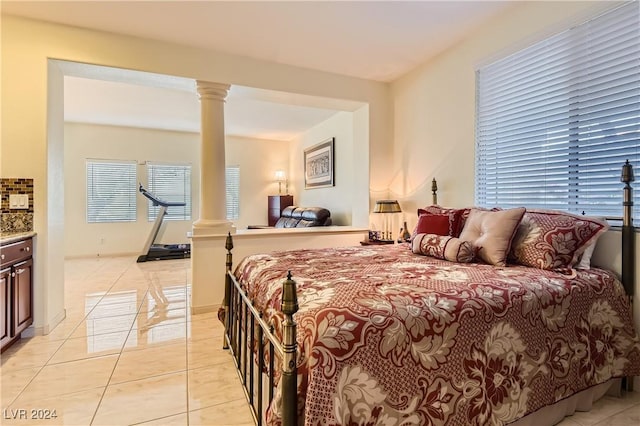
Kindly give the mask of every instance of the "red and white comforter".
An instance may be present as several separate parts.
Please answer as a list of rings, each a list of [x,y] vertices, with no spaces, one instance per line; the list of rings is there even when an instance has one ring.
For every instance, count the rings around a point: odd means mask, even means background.
[[[281,318],[279,311],[283,282],[289,269],[296,281],[300,310],[295,316],[299,346],[298,375],[300,415],[306,425],[368,424],[397,425],[502,425],[613,377],[640,375],[640,344],[633,328],[629,306],[623,288],[611,273],[597,269],[579,271],[576,277],[520,266],[497,267],[480,264],[458,264],[413,254],[406,245],[287,251],[247,257],[234,272],[255,304],[278,329]],[[280,422],[276,403],[267,414],[271,424]]]

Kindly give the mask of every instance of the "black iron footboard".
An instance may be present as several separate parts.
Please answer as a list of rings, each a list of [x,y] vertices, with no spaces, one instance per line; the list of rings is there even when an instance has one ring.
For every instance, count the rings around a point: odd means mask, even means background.
[[[264,412],[273,399],[276,385],[274,378],[276,358],[281,360],[281,389],[282,395],[281,400],[282,426],[297,426],[297,405],[296,324],[292,318],[298,309],[296,290],[296,283],[292,279],[290,271],[284,283],[281,310],[284,315],[282,343],[274,334],[272,326],[266,323],[245,292],[232,274],[232,257],[233,241],[230,233],[227,237],[225,247],[227,251],[226,262],[224,315],[225,329],[223,348],[231,350],[248,402],[257,425],[262,425]],[[266,374],[266,383],[263,378]]]

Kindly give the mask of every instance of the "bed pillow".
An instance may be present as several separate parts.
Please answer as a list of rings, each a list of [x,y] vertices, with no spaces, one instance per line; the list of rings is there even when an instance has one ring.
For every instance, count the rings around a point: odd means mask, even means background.
[[[530,210],[525,213],[514,239],[511,257],[515,263],[540,269],[564,271],[576,265],[581,255],[586,251],[590,244],[594,244],[598,237],[608,229],[606,222],[596,219],[558,211],[546,210]]]
[[[596,241],[591,242],[593,243],[588,244],[583,253],[579,257],[578,261],[576,262],[575,269],[581,269],[586,270],[591,269],[591,258],[595,249]]]
[[[586,270],[591,269],[591,259],[595,249],[598,238],[605,232],[602,232],[595,236],[591,242],[587,246],[583,252],[579,257],[575,265],[575,269],[581,269]],[[590,217],[587,219],[594,219],[607,225],[608,230],[608,223],[605,218]]]
[[[418,254],[425,255],[454,262],[465,263],[472,262],[475,257],[475,249],[470,243],[454,237],[446,235],[440,235],[424,233],[420,233],[413,239],[412,246],[413,253]]]
[[[423,214],[419,216],[415,231],[416,234],[451,235],[451,214]]]
[[[507,256],[509,252],[513,238],[520,222],[525,212],[525,207],[494,211],[489,211],[472,208],[459,238],[469,242],[478,249],[478,257],[488,264],[499,266],[506,266]]]
[[[440,206],[436,205],[430,206],[418,209],[418,217],[425,215],[442,215],[444,214],[449,215],[449,231],[448,235],[458,237],[462,228],[461,222],[464,214],[468,209],[462,209],[444,208]]]

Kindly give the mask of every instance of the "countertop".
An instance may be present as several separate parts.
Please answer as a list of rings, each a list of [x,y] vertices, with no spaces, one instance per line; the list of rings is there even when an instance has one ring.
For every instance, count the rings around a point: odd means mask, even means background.
[[[27,232],[5,233],[0,233],[0,245],[4,245],[20,241],[36,236],[36,232],[32,231]]]

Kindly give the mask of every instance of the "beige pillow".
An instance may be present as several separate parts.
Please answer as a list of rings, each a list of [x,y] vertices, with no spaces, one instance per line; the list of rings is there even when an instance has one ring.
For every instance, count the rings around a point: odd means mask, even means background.
[[[506,259],[509,252],[510,246],[516,230],[525,212],[525,207],[497,211],[487,211],[472,209],[459,238],[470,243],[478,249],[478,257],[488,264],[499,266],[506,266]]]

